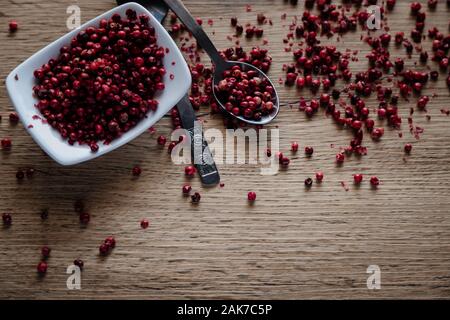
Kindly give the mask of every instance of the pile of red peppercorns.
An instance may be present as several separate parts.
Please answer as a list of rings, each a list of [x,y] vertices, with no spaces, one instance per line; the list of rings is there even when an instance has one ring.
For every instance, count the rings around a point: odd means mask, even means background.
[[[237,116],[243,116],[244,118],[259,121],[263,117],[272,113],[274,109],[274,104],[272,101],[274,93],[274,89],[268,79],[261,78],[256,71],[252,70],[245,71],[239,65],[235,65],[229,70],[223,71],[223,79],[215,87],[217,96],[224,106],[227,111]]]
[[[119,14],[115,14],[108,20],[103,18],[96,27],[90,27],[78,33],[71,41],[70,45],[62,47],[58,57],[49,61],[34,72],[37,83],[34,87],[34,94],[40,100],[35,106],[44,116],[49,125],[56,129],[69,144],[79,143],[90,146],[93,152],[98,150],[98,141],[110,142],[131,129],[151,111],[156,109],[159,102],[153,98],[156,92],[164,89],[163,77],[166,72],[162,61],[166,50],[158,45],[154,28],[149,25],[149,17],[144,14],[137,16],[136,12],[129,9],[126,13],[126,18],[122,18]]]

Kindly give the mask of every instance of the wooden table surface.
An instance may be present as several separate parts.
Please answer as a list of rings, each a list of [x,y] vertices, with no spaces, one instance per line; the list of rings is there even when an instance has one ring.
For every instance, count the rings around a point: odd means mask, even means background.
[[[341,167],[335,167],[334,158],[339,146],[348,145],[350,133],[333,125],[332,120],[320,114],[309,120],[295,108],[284,107],[278,117],[268,128],[280,127],[281,150],[288,153],[291,141],[299,141],[301,150],[307,144],[315,147],[312,159],[306,159],[301,151],[293,157],[289,169],[274,176],[261,176],[256,165],[220,165],[220,172],[225,186],[208,189],[201,188],[198,178],[192,181],[193,188],[203,194],[200,205],[194,206],[181,196],[181,186],[186,182],[182,166],[173,166],[167,153],[156,146],[155,136],[147,133],[122,148],[91,162],[73,167],[60,167],[42,152],[21,125],[11,126],[7,116],[13,109],[3,82],[0,88],[0,138],[10,136],[13,140],[13,151],[0,153],[0,211],[13,214],[13,225],[0,231],[0,298],[54,299],[67,298],[95,299],[126,298],[158,299],[193,298],[268,298],[281,299],[340,298],[450,298],[450,117],[440,113],[440,108],[449,107],[449,93],[442,73],[439,82],[429,84],[426,94],[437,94],[429,104],[430,121],[419,111],[413,115],[416,124],[426,128],[420,140],[415,140],[404,122],[401,139],[396,130],[388,129],[381,142],[375,143],[366,138],[369,154],[361,159],[352,157]],[[67,5],[78,4],[84,22],[115,6],[112,0],[50,1],[3,0],[0,4],[0,78],[4,79],[13,68],[42,47],[66,33]],[[226,1],[186,0],[186,4],[195,16],[214,19],[214,25],[205,27],[220,49],[233,46],[226,36],[232,32],[228,19],[236,14],[242,22],[256,22],[256,13],[263,12],[274,21],[274,26],[265,26],[265,36],[269,41],[267,47],[274,59],[270,74],[275,81],[283,75],[282,64],[292,62],[291,53],[286,53],[282,42],[293,16],[302,14],[303,6],[292,7],[284,1]],[[351,64],[353,70],[364,70],[369,47],[360,41],[361,31],[345,35],[339,43],[332,39],[339,49],[359,49],[360,60]],[[412,30],[415,21],[407,14],[410,1],[398,1],[395,10],[388,18],[392,33]],[[66,269],[76,257],[85,261],[81,290],[67,290],[66,285]],[[427,27],[435,25],[447,33],[449,11],[441,0],[437,11],[427,13]],[[47,276],[37,277],[36,269],[42,245],[49,245],[52,250]],[[359,188],[352,186],[352,174],[378,175],[382,183],[378,190],[371,190],[367,181]],[[81,227],[72,206],[77,199],[83,199],[92,217],[88,227]],[[366,269],[369,265],[378,265],[381,270],[381,290],[368,290]],[[98,257],[98,248],[103,239],[110,235],[116,236],[117,247],[107,258]],[[326,173],[324,182],[307,191],[302,181],[319,169]],[[37,171],[33,178],[18,183],[15,176],[16,169],[32,167]],[[298,100],[300,94],[295,89],[289,90],[279,85],[282,102]],[[224,129],[220,115],[206,115],[205,127]],[[166,117],[156,125],[157,133],[170,134],[170,120]],[[415,100],[401,101],[400,108],[404,121]],[[19,31],[11,36],[8,32],[9,19],[18,19]],[[246,195],[249,190],[256,191],[258,198],[254,206],[248,206]],[[131,167],[140,164],[144,172],[137,180],[131,177]],[[415,146],[410,156],[404,156],[403,147],[409,141]],[[147,230],[140,229],[139,221],[147,217],[152,223]],[[241,42],[246,49],[263,41],[255,39]],[[49,209],[49,219],[41,222],[40,211]],[[375,96],[367,100],[370,107],[377,107]],[[405,51],[392,49],[392,55],[403,56]],[[406,65],[413,68],[417,53]],[[246,3],[252,3],[252,12],[246,12]],[[348,192],[341,185],[341,181],[348,182]]]

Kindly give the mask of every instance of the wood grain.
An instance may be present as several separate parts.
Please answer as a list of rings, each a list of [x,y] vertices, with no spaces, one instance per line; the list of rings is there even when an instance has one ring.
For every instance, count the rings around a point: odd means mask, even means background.
[[[258,166],[220,165],[224,188],[202,189],[197,178],[191,184],[203,194],[200,206],[192,206],[180,193],[185,180],[182,167],[172,165],[167,154],[156,146],[155,137],[145,134],[124,147],[92,162],[69,168],[58,166],[41,151],[21,125],[11,126],[6,118],[12,109],[3,81],[0,87],[0,137],[11,136],[14,144],[12,152],[0,154],[0,211],[13,213],[13,227],[0,229],[0,298],[51,299],[102,299],[249,298],[286,299],[339,298],[450,298],[450,118],[440,113],[440,108],[449,107],[449,93],[442,74],[438,83],[431,83],[426,93],[438,95],[428,104],[431,120],[427,120],[424,113],[414,113],[414,122],[426,129],[419,141],[410,135],[407,124],[403,124],[403,138],[394,130],[388,130],[381,143],[367,142],[370,154],[360,159],[352,157],[341,167],[336,167],[333,160],[339,146],[345,146],[350,138],[349,133],[333,125],[331,119],[319,114],[310,121],[294,108],[285,107],[271,127],[280,127],[282,149],[287,153],[292,140],[315,148],[314,158],[306,159],[301,152],[293,160],[288,170],[275,176],[260,176]],[[3,80],[13,68],[36,51],[66,32],[66,7],[74,3],[80,6],[84,22],[113,7],[115,1],[103,0],[56,1],[4,0],[0,2],[0,76]],[[195,16],[214,19],[214,26],[204,26],[220,48],[231,47],[229,17],[236,16],[243,22],[255,22],[257,12],[263,12],[274,20],[274,25],[265,27],[265,36],[274,62],[270,74],[275,81],[283,74],[282,65],[291,62],[291,54],[285,53],[282,39],[293,16],[302,14],[302,6],[292,7],[284,1],[226,1],[186,0],[186,4]],[[360,61],[352,64],[352,70],[364,70],[368,46],[360,42],[360,32],[346,35],[338,42],[332,39],[339,49],[359,50]],[[411,30],[414,23],[407,13],[409,1],[398,1],[395,11],[388,16],[391,32]],[[86,262],[82,276],[82,290],[69,291],[66,287],[66,268],[78,256]],[[444,3],[439,3],[437,11],[427,13],[427,28],[433,24],[447,33],[449,12]],[[52,248],[48,274],[42,279],[37,277],[35,270],[42,244]],[[371,190],[366,181],[359,189],[351,184],[352,174],[378,175],[383,182],[378,191]],[[89,227],[81,228],[72,206],[76,199],[83,199],[92,217]],[[381,266],[382,290],[368,290],[366,268],[373,264]],[[113,253],[105,259],[97,255],[99,243],[108,235],[115,235],[118,244]],[[325,172],[325,181],[308,191],[303,187],[303,180],[318,170]],[[17,169],[32,166],[38,171],[33,179],[17,183],[15,173]],[[309,96],[306,91],[301,93],[279,86],[282,102],[297,101],[300,95]],[[205,127],[223,129],[221,116],[205,116]],[[19,31],[11,36],[7,31],[7,22],[13,18],[19,21]],[[257,191],[258,198],[254,207],[247,204],[246,195],[249,190]],[[158,133],[170,133],[169,119],[163,119],[157,126]],[[130,171],[135,164],[142,165],[143,173],[139,179],[132,179]],[[399,105],[405,120],[415,101]],[[411,141],[414,146],[412,154],[404,158],[403,144]],[[42,222],[38,213],[46,207],[50,210],[49,220]],[[152,221],[148,230],[140,229],[139,222],[144,217]],[[261,40],[242,41],[246,48],[261,44]],[[391,49],[394,56],[404,56],[403,50]],[[350,184],[348,193],[341,185],[341,180]],[[252,3],[252,12],[245,12],[246,3]],[[371,108],[376,107],[375,98],[367,101]],[[413,67],[417,54],[406,65]],[[282,13],[287,13],[287,20],[281,20]]]

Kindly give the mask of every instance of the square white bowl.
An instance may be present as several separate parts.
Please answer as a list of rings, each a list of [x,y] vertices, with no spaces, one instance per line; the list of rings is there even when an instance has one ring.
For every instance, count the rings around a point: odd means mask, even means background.
[[[40,147],[52,158],[61,165],[73,165],[96,158],[122,146],[140,135],[158,121],[172,108],[176,105],[187,92],[191,85],[191,75],[188,67],[178,47],[165,29],[152,15],[149,11],[139,4],[131,2],[117,7],[93,19],[63,36],[39,51],[17,67],[9,74],[6,80],[6,87],[11,100],[20,117],[22,122],[26,129]],[[138,14],[147,14],[150,18],[150,25],[154,27],[158,45],[168,49],[163,61],[164,66],[167,71],[164,77],[165,89],[154,97],[159,101],[157,111],[147,113],[147,118],[142,119],[138,124],[120,137],[106,145],[100,142],[98,152],[92,152],[89,146],[76,143],[72,146],[62,138],[59,132],[35,116],[45,119],[34,105],[39,101],[33,94],[32,88],[36,83],[33,72],[51,59],[58,57],[60,48],[65,45],[70,45],[70,40],[81,31],[90,26],[98,26],[100,20],[110,18],[113,14],[117,13],[124,17],[127,9],[135,10]]]

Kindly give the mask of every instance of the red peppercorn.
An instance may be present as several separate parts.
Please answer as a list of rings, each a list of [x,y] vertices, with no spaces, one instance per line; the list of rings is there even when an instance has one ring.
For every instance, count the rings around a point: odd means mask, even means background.
[[[99,251],[101,255],[105,255],[109,253],[110,249],[110,248],[107,244],[103,243],[102,243],[99,248]]]
[[[85,225],[89,223],[90,219],[90,214],[86,212],[82,212],[84,213],[80,213],[79,218],[80,223],[81,223]]]
[[[80,259],[76,259],[76,261],[75,259],[73,263],[76,267],[77,266],[81,269],[79,270],[83,270],[84,265],[84,261]]]
[[[24,171],[20,170],[19,169],[16,173],[16,176],[17,180],[21,181],[22,180],[24,179],[25,175]]]
[[[421,5],[419,2],[413,2],[412,4],[411,2],[410,8],[411,6],[411,10],[413,14],[417,14],[420,10],[422,6]]]
[[[314,181],[310,178],[306,178],[304,182],[305,186],[306,187],[308,188],[312,186],[313,182]]]
[[[104,242],[106,244],[111,248],[115,248],[116,244],[116,241],[114,237],[110,236],[106,238]]]
[[[44,275],[47,271],[48,267],[47,263],[43,261],[41,261],[37,266],[37,271],[40,275]]]
[[[344,153],[339,153],[337,154],[336,155],[336,161],[338,164],[342,164],[344,162],[345,158],[345,157]]]
[[[158,145],[163,146],[166,144],[167,140],[168,139],[164,136],[162,135],[158,137],[157,141]]]
[[[196,171],[197,171],[195,167],[191,165],[185,167],[185,175],[188,177],[193,177],[195,175]]]
[[[135,176],[140,176],[142,172],[142,170],[140,166],[134,166],[132,170],[132,175]]]
[[[16,32],[18,28],[18,24],[16,20],[11,20],[9,23],[9,31],[12,32]]]
[[[316,175],[316,181],[320,183],[321,182],[323,181],[324,177],[324,176],[323,172],[319,171],[320,172],[316,172],[315,177]]]
[[[184,185],[182,189],[182,192],[184,196],[188,196],[190,193],[192,189],[193,188],[189,185]]]
[[[370,180],[370,182],[373,187],[377,187],[380,183],[379,178],[375,176],[372,176]]]
[[[10,226],[12,223],[12,218],[11,214],[7,213],[3,213],[2,216],[3,224],[6,226]]]
[[[198,204],[200,202],[201,198],[201,197],[200,193],[196,192],[191,196],[191,202],[194,204]]]
[[[9,117],[9,121],[13,124],[17,124],[19,121],[19,117],[17,113],[15,112],[11,112],[13,113],[10,113]]]
[[[256,200],[256,193],[254,192],[248,192],[247,199],[248,197],[248,201],[253,202]]]
[[[354,178],[354,183],[358,185],[363,181],[363,175],[361,174],[356,174],[352,177]]]
[[[314,152],[314,151],[313,147],[309,146],[306,146],[305,149],[305,154],[308,156],[312,156]]]
[[[51,249],[47,246],[45,246],[41,248],[41,253],[44,259],[47,259],[50,255]]]
[[[149,221],[146,219],[142,219],[140,223],[142,229],[147,229],[149,226]]]
[[[298,151],[299,146],[297,142],[292,142],[291,147],[291,151],[295,153]]]
[[[412,148],[412,144],[408,143],[406,145],[405,143],[404,149],[405,153],[409,153],[408,154],[411,152]]]
[[[9,151],[11,148],[12,144],[11,139],[7,138],[5,138],[1,140],[1,144],[2,150]]]
[[[375,128],[372,130],[371,137],[375,140],[379,140],[384,134],[384,128]]]

